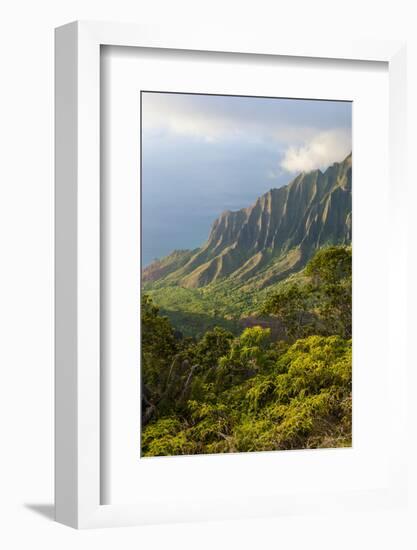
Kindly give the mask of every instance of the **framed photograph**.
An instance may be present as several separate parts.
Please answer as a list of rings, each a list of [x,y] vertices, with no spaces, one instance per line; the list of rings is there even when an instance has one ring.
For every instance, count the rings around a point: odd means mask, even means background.
[[[406,333],[406,289],[405,159],[405,45],[386,41],[289,44],[269,35],[253,37],[221,31],[214,38],[208,29],[179,31],[129,25],[75,22],[56,29],[56,520],[76,528],[209,519],[252,517],[323,510],[402,506],[406,498],[405,450]]]

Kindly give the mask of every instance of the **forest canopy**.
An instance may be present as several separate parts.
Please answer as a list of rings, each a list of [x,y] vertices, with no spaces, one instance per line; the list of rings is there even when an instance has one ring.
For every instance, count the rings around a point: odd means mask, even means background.
[[[352,332],[351,317],[352,257],[350,246],[330,246],[319,249],[307,264],[299,277],[262,296],[257,318],[259,322],[236,333],[225,326],[214,326],[199,337],[185,336],[164,316],[148,294],[143,293],[141,313],[142,341],[142,456],[153,456],[351,446],[351,338]],[[273,335],[267,320],[280,324],[283,330],[279,338]]]

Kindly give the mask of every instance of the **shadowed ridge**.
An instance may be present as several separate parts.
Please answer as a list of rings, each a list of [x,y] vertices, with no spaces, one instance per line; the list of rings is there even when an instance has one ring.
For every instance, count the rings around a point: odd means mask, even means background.
[[[197,288],[231,277],[243,281],[256,276],[260,271],[265,285],[278,280],[294,271],[302,268],[317,248],[327,244],[348,244],[351,240],[351,197],[352,153],[341,162],[332,164],[324,172],[317,170],[299,174],[285,186],[270,190],[258,198],[252,206],[235,211],[226,210],[213,222],[208,239],[200,248],[193,251],[178,251],[152,264],[143,271],[143,281],[157,281],[163,284],[174,284],[189,288]]]

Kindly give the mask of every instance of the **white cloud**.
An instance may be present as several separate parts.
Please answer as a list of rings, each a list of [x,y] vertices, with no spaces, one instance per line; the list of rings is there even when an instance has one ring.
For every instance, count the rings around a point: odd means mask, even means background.
[[[351,137],[351,132],[346,129],[335,129],[318,133],[312,139],[300,146],[295,147],[291,146],[285,151],[283,159],[280,164],[282,168],[289,172],[300,172],[326,168],[334,162],[342,161],[351,151],[352,146]]]
[[[279,144],[281,148],[293,143],[300,144],[311,141],[317,133],[337,127],[337,120],[345,119],[346,106],[341,104],[339,109],[331,102],[308,101],[242,98],[229,98],[225,96],[212,96],[166,93],[143,93],[142,98],[142,124],[145,131],[200,139],[210,142],[224,140],[242,139],[246,141],[265,142],[272,142]]]
[[[207,141],[214,141],[220,137],[233,133],[233,125],[227,117],[221,116],[218,113],[196,108],[193,102],[194,98],[184,95],[177,95],[150,93],[143,96],[142,101],[143,109],[142,122],[144,130],[149,130],[166,131],[174,134],[194,137],[198,137]]]

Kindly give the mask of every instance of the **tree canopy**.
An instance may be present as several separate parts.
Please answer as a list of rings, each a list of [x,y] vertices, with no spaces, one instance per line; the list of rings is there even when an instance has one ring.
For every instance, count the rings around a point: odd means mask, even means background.
[[[148,296],[144,293],[142,302],[142,455],[149,456],[351,446],[351,250],[347,247],[328,247],[318,251],[305,268],[302,282],[288,285],[267,297],[261,309],[263,315],[278,318],[284,327],[284,338],[273,338],[270,328],[260,325],[246,328],[236,335],[221,327],[206,331],[201,338],[189,338],[177,333]]]

